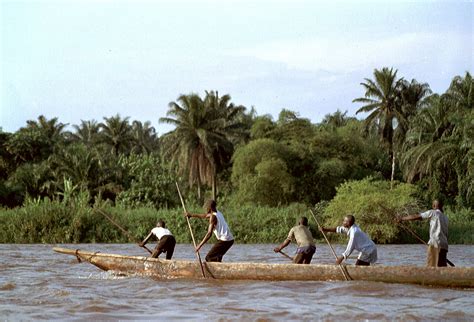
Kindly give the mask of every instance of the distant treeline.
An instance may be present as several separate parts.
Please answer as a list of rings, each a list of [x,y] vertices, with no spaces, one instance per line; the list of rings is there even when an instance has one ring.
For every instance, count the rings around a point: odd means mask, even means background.
[[[176,126],[174,130],[159,137],[149,122],[132,121],[119,115],[104,118],[102,122],[83,121],[70,130],[56,118],[38,117],[14,133],[0,132],[0,203],[4,208],[1,220],[14,221],[13,217],[46,219],[54,214],[24,213],[27,204],[36,203],[40,208],[57,203],[69,204],[69,199],[85,197],[84,216],[92,216],[89,210],[96,202],[105,202],[122,215],[132,216],[139,209],[177,209],[181,206],[176,191],[175,181],[179,183],[188,202],[200,205],[206,198],[213,197],[222,205],[234,205],[236,213],[240,207],[269,207],[287,209],[294,203],[310,206],[332,202],[337,195],[337,189],[346,182],[372,180],[389,184],[390,190],[400,183],[411,184],[420,210],[429,206],[433,198],[440,198],[454,213],[471,213],[474,203],[474,82],[470,73],[454,77],[445,94],[432,93],[428,84],[401,78],[394,69],[383,68],[374,70],[373,78],[363,79],[360,98],[353,98],[367,118],[360,120],[339,111],[326,115],[320,123],[314,124],[293,111],[282,109],[276,121],[269,115],[258,116],[255,110],[231,102],[230,94],[222,95],[216,91],[206,91],[204,97],[193,93],[179,96],[176,101],[169,103],[168,114],[159,121]],[[56,219],[68,225],[75,224],[79,213],[69,218],[63,213]],[[67,240],[94,240],[93,236],[76,238],[68,235]],[[118,241],[120,237],[100,234],[105,240]],[[353,205],[348,203],[345,211],[350,212]],[[262,212],[252,213],[256,216],[263,216]]]

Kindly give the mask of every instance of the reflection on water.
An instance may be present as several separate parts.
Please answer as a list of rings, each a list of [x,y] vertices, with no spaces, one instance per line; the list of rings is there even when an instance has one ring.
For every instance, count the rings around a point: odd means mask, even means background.
[[[0,317],[7,320],[64,319],[138,319],[247,320],[312,320],[316,319],[339,320],[343,319],[358,320],[474,320],[474,290],[431,288],[422,286],[355,281],[347,282],[304,282],[300,281],[278,282],[252,281],[180,280],[153,280],[148,278],[118,276],[102,271],[87,263],[80,263],[70,256],[54,253],[51,245],[5,245],[0,245],[1,256],[0,261]],[[425,248],[421,245],[389,245],[379,247],[380,265],[425,265]],[[288,259],[271,251],[275,245],[237,245],[233,246],[223,260],[232,261],[287,263]],[[67,247],[95,251],[133,255],[146,255],[140,248],[131,244],[87,244],[83,245],[60,245]],[[474,266],[474,246],[452,245],[447,257],[458,266]],[[326,245],[319,245],[313,263],[333,263],[332,254]],[[195,260],[191,245],[177,245],[175,258]],[[337,253],[344,251],[344,245],[336,246]],[[203,250],[203,254],[211,247],[207,244]]]

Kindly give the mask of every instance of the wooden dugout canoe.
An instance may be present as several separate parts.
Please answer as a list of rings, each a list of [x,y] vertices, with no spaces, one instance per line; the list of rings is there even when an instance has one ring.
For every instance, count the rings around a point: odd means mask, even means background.
[[[196,261],[158,259],[141,256],[129,256],[54,247],[55,252],[76,256],[81,261],[86,261],[105,271],[110,271],[117,274],[126,275],[139,275],[167,279],[179,278],[202,279],[201,269]],[[203,263],[206,277],[211,279],[234,280],[264,280],[275,281],[294,280],[317,281],[343,281],[344,277],[337,265],[313,265],[254,263],[225,263]],[[447,287],[474,288],[474,267],[455,267],[439,268],[412,266],[372,266],[368,267],[352,266],[345,266],[349,277],[356,281],[368,281],[394,283],[403,283]]]

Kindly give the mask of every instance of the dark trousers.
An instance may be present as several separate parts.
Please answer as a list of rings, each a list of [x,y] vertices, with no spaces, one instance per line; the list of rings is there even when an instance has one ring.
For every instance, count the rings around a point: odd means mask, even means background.
[[[176,243],[174,236],[170,235],[165,235],[160,239],[151,256],[152,258],[156,258],[162,253],[166,253],[166,259],[169,260],[173,257],[174,250]]]
[[[438,267],[446,267],[447,265],[447,256],[448,250],[444,249],[440,249],[439,254],[438,263]]]
[[[357,259],[356,263],[354,264],[357,266],[370,266],[370,264],[371,263],[367,262]]]
[[[224,255],[230,248],[233,244],[235,240],[227,241],[220,241],[220,239],[217,243],[216,242],[206,256],[205,260],[208,262],[222,262],[222,259]]]

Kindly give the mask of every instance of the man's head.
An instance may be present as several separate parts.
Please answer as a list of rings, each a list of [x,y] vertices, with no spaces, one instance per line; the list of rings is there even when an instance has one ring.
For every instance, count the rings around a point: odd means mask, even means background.
[[[159,227],[165,228],[166,226],[165,222],[161,219],[157,222],[156,226]]]
[[[352,215],[346,215],[343,220],[343,226],[347,228],[351,227],[355,222],[355,217]]]
[[[212,212],[216,212],[216,201],[212,199],[210,199],[206,201],[204,205],[204,210],[208,213]]]
[[[432,208],[434,209],[438,209],[442,211],[443,207],[442,202],[440,200],[436,199],[434,200],[433,200],[432,204]]]
[[[308,221],[307,217],[304,217],[304,216],[300,218],[299,223],[301,225],[308,226]]]

